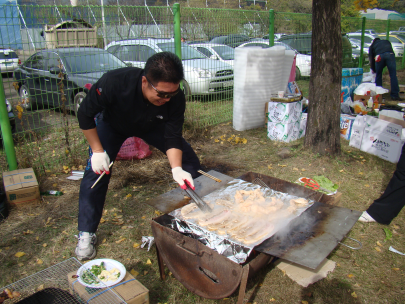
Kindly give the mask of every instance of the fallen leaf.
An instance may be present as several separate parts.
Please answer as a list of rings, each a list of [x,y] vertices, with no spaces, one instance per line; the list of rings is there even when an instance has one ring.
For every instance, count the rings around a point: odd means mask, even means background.
[[[37,291],[40,291],[44,289],[44,285],[42,284],[37,287]]]
[[[114,243],[116,243],[118,244],[126,240],[126,238],[122,238],[118,240]]]
[[[47,243],[45,243],[41,245],[44,247],[47,247]]]
[[[342,170],[339,170],[339,172],[344,172],[343,168]]]
[[[268,301],[273,302],[277,300],[273,298],[272,298]]]
[[[113,197],[117,197],[118,195],[119,194],[114,194]]]
[[[41,259],[37,259],[37,264],[41,265],[42,263],[43,265],[43,261]]]
[[[398,271],[401,269],[399,268],[392,268],[393,270]]]
[[[295,171],[299,171],[299,169],[295,167],[292,169]]]
[[[55,183],[51,186],[56,187],[57,187],[57,183]]]
[[[134,243],[133,246],[133,248],[139,248],[140,246],[140,244],[138,243]]]
[[[18,258],[19,258],[25,255],[25,253],[23,252],[18,252],[14,255]]]
[[[355,298],[357,298],[357,294],[354,292],[350,294],[352,295],[351,296]]]
[[[353,274],[349,274],[348,273],[347,277],[351,278],[355,276]]]
[[[378,241],[377,240],[376,244],[381,247],[383,247],[383,245]]]
[[[301,303],[304,304],[308,304],[308,301],[302,300]]]
[[[395,224],[394,223],[393,228],[398,230],[399,228],[400,230],[400,226],[399,226]]]
[[[381,252],[381,249],[379,247],[375,247],[375,250],[379,252]]]
[[[357,173],[360,175],[361,175],[365,174],[362,172]]]
[[[273,169],[271,165],[268,165],[268,169],[271,169],[269,170]]]
[[[306,171],[306,169],[302,168],[304,169],[301,169],[302,172]]]
[[[127,193],[126,198],[128,198],[132,197],[132,194],[128,194]]]
[[[370,187],[370,185],[368,184],[363,185],[366,187]]]
[[[129,272],[135,277],[137,277],[139,274],[140,273],[133,269]]]
[[[279,167],[286,167],[288,165],[282,165],[278,164]]]
[[[155,210],[155,214],[157,215],[161,215],[163,213],[159,212],[161,211]]]
[[[146,216],[143,216],[140,218],[145,219],[146,219]]]
[[[23,267],[24,265],[24,263],[18,263],[19,268],[20,267]]]
[[[37,242],[39,240],[39,236],[37,236],[36,238]]]
[[[100,223],[104,223],[106,220],[103,218],[101,218],[100,221]]]
[[[106,238],[105,237],[102,241],[102,245],[103,244],[106,242]]]
[[[148,272],[149,271],[144,271],[144,275],[146,275]]]
[[[146,263],[146,265],[151,265],[152,263],[150,259],[148,259]]]

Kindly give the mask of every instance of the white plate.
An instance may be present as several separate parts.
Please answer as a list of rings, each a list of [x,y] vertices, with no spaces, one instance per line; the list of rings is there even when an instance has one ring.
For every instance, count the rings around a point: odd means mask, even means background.
[[[83,285],[87,287],[96,288],[103,288],[108,287],[114,285],[118,283],[125,277],[126,273],[126,269],[123,264],[115,260],[111,259],[97,259],[88,262],[83,265],[78,269],[77,273],[78,277],[78,281]],[[94,265],[100,265],[102,261],[103,262],[107,271],[109,271],[116,267],[120,272],[120,275],[117,280],[113,281],[103,282],[93,284],[89,284],[85,283],[82,279],[82,275],[86,269],[90,269]]]

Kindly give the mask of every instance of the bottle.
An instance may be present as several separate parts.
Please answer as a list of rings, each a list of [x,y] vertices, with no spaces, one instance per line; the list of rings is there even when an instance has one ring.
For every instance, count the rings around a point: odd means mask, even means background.
[[[48,196],[59,196],[63,195],[63,192],[55,190],[47,190],[43,192],[40,192],[41,195]]]

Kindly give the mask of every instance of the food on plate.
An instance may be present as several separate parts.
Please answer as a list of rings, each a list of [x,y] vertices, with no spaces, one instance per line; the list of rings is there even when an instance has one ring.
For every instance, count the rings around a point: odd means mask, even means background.
[[[100,265],[92,265],[90,269],[87,269],[82,273],[81,278],[86,284],[93,285],[98,285],[100,281],[105,282],[104,283],[117,280],[120,276],[120,271],[116,268],[114,268],[108,271],[105,266],[105,265],[104,261],[103,263],[102,261]]]

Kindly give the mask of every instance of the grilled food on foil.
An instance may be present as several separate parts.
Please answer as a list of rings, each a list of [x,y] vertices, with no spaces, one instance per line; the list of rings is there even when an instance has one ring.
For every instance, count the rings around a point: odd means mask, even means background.
[[[283,219],[292,218],[299,208],[306,208],[309,204],[308,200],[301,198],[293,198],[289,200],[289,204],[286,208],[285,202],[276,196],[264,196],[260,188],[252,190],[237,190],[234,196],[228,199],[218,198],[214,202],[206,201],[213,211],[209,213],[201,211],[194,202],[181,208],[181,215],[184,219],[192,221],[198,225],[211,231],[219,235],[227,236],[236,241],[247,246],[258,243],[274,233],[277,226]]]

